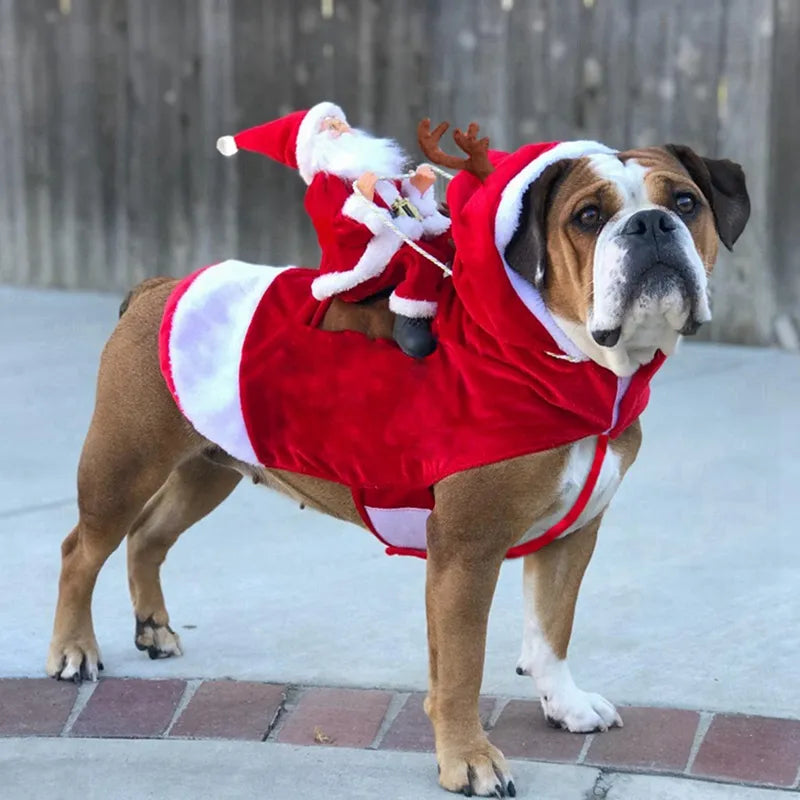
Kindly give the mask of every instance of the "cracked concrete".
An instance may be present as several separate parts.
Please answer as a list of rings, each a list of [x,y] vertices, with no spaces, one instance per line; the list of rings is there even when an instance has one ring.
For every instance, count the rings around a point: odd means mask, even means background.
[[[585,800],[606,800],[612,785],[614,776],[613,774],[601,769],[598,774],[593,787],[585,794]]]

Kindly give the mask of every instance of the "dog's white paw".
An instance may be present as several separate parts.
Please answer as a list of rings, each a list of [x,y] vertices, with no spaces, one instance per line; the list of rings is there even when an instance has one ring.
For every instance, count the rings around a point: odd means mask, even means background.
[[[596,731],[605,731],[614,726],[623,727],[622,720],[614,705],[597,693],[586,692],[576,687],[571,687],[568,691],[540,698],[547,724],[577,733],[584,733]]]
[[[156,659],[180,656],[183,652],[179,636],[167,625],[159,625],[151,617],[144,621],[136,620],[135,645],[139,650],[146,651],[151,659]]]

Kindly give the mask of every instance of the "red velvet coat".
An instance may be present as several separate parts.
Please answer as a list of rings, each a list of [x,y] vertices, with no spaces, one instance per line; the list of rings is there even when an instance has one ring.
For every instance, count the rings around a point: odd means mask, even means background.
[[[527,146],[510,155],[494,154],[496,169],[483,184],[465,173],[452,180],[448,195],[457,250],[453,279],[443,282],[435,327],[438,349],[424,361],[407,358],[392,341],[371,341],[357,332],[323,332],[314,325],[326,308],[309,295],[317,271],[301,269],[276,270],[229,261],[183,279],[168,303],[161,334],[162,369],[175,399],[198,431],[241,460],[331,480],[351,487],[358,506],[431,508],[430,486],[456,472],[596,436],[615,438],[638,417],[648,402],[650,378],[663,362],[662,354],[624,380],[584,356],[552,320],[539,293],[505,265],[502,254],[515,228],[524,190],[553,159],[609,150],[595,143],[569,143]],[[409,550],[423,552],[424,540]]]

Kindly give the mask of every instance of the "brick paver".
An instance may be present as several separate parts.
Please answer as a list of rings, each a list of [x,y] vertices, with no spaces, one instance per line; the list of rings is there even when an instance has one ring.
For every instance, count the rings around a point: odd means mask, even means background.
[[[561,762],[575,762],[583,747],[585,736],[574,734],[552,728],[546,723],[540,704],[535,701],[512,700],[506,705],[497,722],[491,735],[492,742],[509,758],[525,758]]]
[[[681,772],[686,768],[700,717],[697,712],[677,709],[629,707],[619,709],[624,723],[624,728],[613,728],[606,734],[594,737],[585,759],[585,763],[598,766],[613,766],[658,771]]]
[[[372,689],[304,688],[254,682],[203,681],[176,720],[176,711],[187,687],[184,680],[101,679],[68,734],[75,737],[160,738],[167,736],[206,739],[241,739],[275,741],[312,746],[371,747],[380,731],[395,693]],[[800,721],[729,714],[715,714],[699,746],[690,774],[723,782],[793,788],[800,768]],[[607,768],[683,775],[698,731],[699,713],[691,710],[631,707],[620,709],[626,727],[593,736],[582,763]],[[75,684],[45,679],[0,679],[0,736],[60,736],[78,697]],[[577,763],[588,738],[548,727],[537,701],[512,699],[506,703],[489,736],[508,758]],[[423,709],[423,693],[412,693],[408,696],[378,744],[382,750],[433,751],[433,731]],[[486,728],[497,701],[491,697],[480,698],[481,720]],[[293,702],[283,703],[287,693]]]
[[[415,693],[409,696],[384,736],[380,744],[380,749],[426,752],[432,752],[434,748],[434,737],[431,723],[424,711],[423,705],[425,693]],[[482,724],[486,727],[490,716],[494,708],[496,700],[491,697],[481,697],[479,703],[479,712]]]
[[[691,774],[712,778],[788,787],[794,785],[800,766],[800,721],[720,714],[715,716],[700,747]]]
[[[285,697],[286,686],[281,685],[228,681],[207,681],[200,686],[171,730],[170,735],[179,737],[260,740],[267,734]]]
[[[0,680],[0,736],[55,736],[61,732],[73,706],[77,695],[77,687],[71,683],[61,683],[48,678],[42,679],[10,679]]]
[[[284,722],[277,736],[277,741],[298,745],[330,745],[348,747],[367,747],[374,741],[387,710],[393,693],[376,690],[339,689],[327,688],[313,688],[305,691],[294,710]]]
[[[136,680],[120,679],[101,681],[72,727],[71,735],[85,737],[128,738],[151,738],[163,734],[171,721],[186,685],[182,680]]]

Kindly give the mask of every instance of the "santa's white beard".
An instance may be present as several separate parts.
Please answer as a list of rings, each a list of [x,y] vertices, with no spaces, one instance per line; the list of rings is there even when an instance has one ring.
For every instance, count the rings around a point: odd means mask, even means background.
[[[372,172],[379,176],[387,176],[398,175],[402,173],[409,159],[398,143],[391,139],[377,138],[359,129],[353,129],[333,137],[330,131],[322,131],[316,135],[312,141],[310,163],[311,173],[324,172],[352,180],[359,178],[364,172]]]

